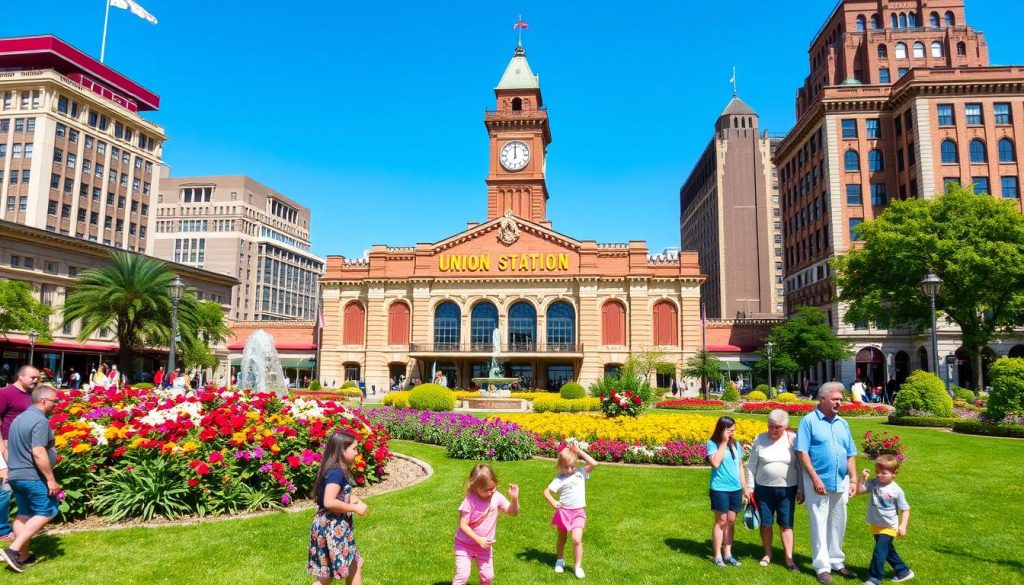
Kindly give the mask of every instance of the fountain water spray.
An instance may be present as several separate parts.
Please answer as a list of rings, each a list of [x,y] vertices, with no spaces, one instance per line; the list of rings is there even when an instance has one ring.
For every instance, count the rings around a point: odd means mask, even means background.
[[[284,382],[285,378],[278,354],[275,347],[273,337],[264,330],[260,329],[252,333],[246,342],[241,359],[241,367],[237,382],[239,388],[246,388],[254,392],[261,392],[272,391],[282,396],[287,395],[287,389]]]

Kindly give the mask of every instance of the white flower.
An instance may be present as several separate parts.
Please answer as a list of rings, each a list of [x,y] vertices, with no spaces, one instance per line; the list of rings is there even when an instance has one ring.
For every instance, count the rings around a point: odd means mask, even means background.
[[[95,422],[89,421],[90,431],[90,435],[97,439],[97,444],[101,445],[105,445],[109,442],[105,436],[106,427]]]

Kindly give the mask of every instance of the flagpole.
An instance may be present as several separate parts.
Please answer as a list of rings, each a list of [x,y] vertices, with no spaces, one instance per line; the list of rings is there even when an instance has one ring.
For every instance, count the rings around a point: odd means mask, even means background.
[[[103,33],[102,40],[101,49],[100,62],[103,63],[105,55],[105,46],[108,26],[109,16],[110,0],[104,0],[106,5],[105,14]]]
[[[518,18],[517,26],[518,34],[518,46],[522,48],[522,28],[521,24],[522,22],[521,13]]]

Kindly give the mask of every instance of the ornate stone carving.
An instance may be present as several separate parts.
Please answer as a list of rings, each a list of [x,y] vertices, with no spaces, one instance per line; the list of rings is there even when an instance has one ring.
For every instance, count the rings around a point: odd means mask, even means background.
[[[511,210],[506,210],[502,219],[499,225],[498,234],[498,241],[507,246],[514,244],[520,238],[520,229],[515,221]]]

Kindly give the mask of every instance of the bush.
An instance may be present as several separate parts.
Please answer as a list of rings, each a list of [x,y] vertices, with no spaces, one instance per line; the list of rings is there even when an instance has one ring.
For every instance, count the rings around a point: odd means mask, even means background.
[[[1011,414],[1024,414],[1024,359],[1018,358],[1001,358],[992,363],[989,370],[992,388],[987,405],[989,419],[1000,420]]]
[[[770,393],[770,387],[766,384],[759,384],[754,390],[754,392],[759,392],[766,396]]]
[[[921,427],[952,428],[958,420],[954,418],[913,416],[899,416],[894,414],[889,416],[888,422],[893,425],[902,426]]]
[[[655,403],[656,408],[680,410],[722,410],[726,408],[726,403],[720,400],[706,400],[695,398],[686,398],[684,399],[674,399]]]
[[[601,408],[601,402],[599,398],[591,397],[586,397],[575,399],[566,399],[552,394],[548,396],[539,396],[533,400],[533,411],[538,413],[547,412],[553,412],[557,413],[566,412],[584,412],[599,411]]]
[[[355,381],[351,380],[347,380],[342,384],[341,388],[343,389],[350,388],[354,388],[358,389],[358,383]]]
[[[449,457],[463,459],[519,460],[531,458],[536,447],[532,434],[517,425],[496,420],[482,420],[470,414],[449,412],[439,413],[424,412],[407,409],[377,408],[368,413],[369,420],[374,426],[381,425],[392,438],[445,446]]]
[[[629,391],[622,393],[613,390],[606,395],[600,398],[601,409],[607,418],[614,418],[620,416],[629,416],[636,417],[643,413],[645,407],[645,403],[642,397]]]
[[[953,385],[949,388],[953,393],[953,397],[955,400],[959,400],[967,402],[973,402],[976,398],[974,392],[969,389],[961,387],[957,385]]]
[[[382,400],[382,404],[386,406],[390,406],[401,409],[410,407],[409,402],[410,391],[392,391],[386,394]]]
[[[721,400],[727,402],[736,402],[740,400],[740,397],[738,392],[735,388],[730,386],[723,392],[721,396]]]
[[[911,374],[902,385],[894,400],[896,415],[905,416],[912,410],[927,412],[934,416],[947,418],[952,417],[952,399],[946,392],[943,382],[933,373],[918,370]]]
[[[454,459],[513,461],[526,460],[532,458],[535,448],[533,436],[530,432],[499,422],[485,422],[480,428],[465,428],[453,436],[447,444],[446,455]]]
[[[779,394],[776,398],[777,402],[789,403],[798,402],[798,397],[794,394],[790,392],[784,392]]]
[[[560,389],[559,393],[561,398],[569,400],[574,399],[580,399],[586,397],[586,391],[583,386],[575,382],[566,382]]]
[[[603,398],[613,391],[622,394],[630,392],[635,396],[639,396],[645,404],[651,402],[655,398],[655,394],[654,390],[646,379],[638,379],[637,377],[627,375],[622,377],[610,376],[606,376],[591,384],[590,389],[591,396],[599,397]]]
[[[957,420],[953,426],[953,431],[959,433],[979,435],[995,436],[1019,438],[1024,438],[1024,425],[1016,424],[991,424],[980,421],[968,420]],[[1005,359],[1016,359],[1014,358],[1002,358]]]
[[[455,407],[455,394],[447,388],[438,384],[426,383],[415,387],[410,392],[408,398],[409,406],[415,409],[439,412],[444,411],[452,411]]]
[[[754,390],[747,395],[747,399],[753,401],[758,401],[767,400],[767,396],[765,393],[758,390]]]
[[[311,391],[318,391],[322,389],[322,386],[318,380],[314,379],[310,381],[308,389]]]
[[[131,384],[130,386],[135,389],[152,389],[155,385],[153,383],[145,382],[138,382],[140,383]]]

